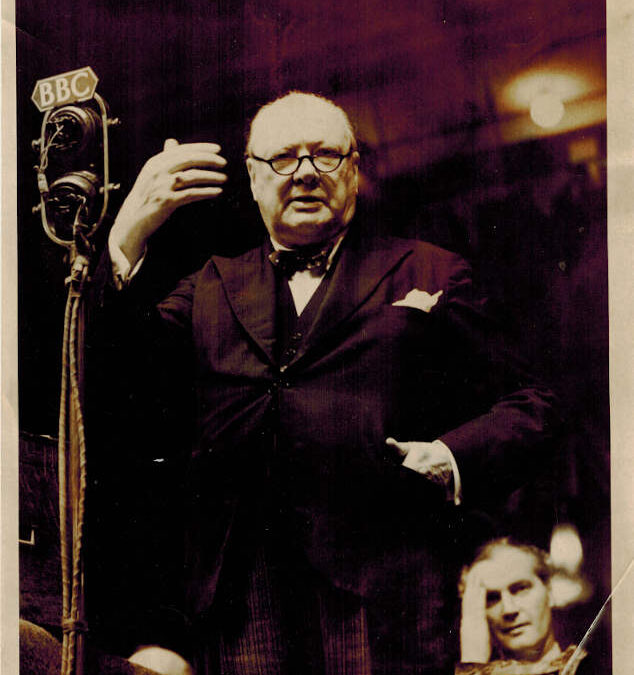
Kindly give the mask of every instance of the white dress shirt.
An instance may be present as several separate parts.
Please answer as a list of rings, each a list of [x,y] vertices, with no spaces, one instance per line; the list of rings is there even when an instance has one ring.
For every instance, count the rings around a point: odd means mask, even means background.
[[[292,276],[289,277],[288,282],[293,299],[297,315],[300,316],[320,284],[326,273],[330,268],[335,255],[345,235],[345,231],[338,236],[330,253],[326,264],[320,274],[315,274],[312,270],[308,269],[294,272]],[[275,250],[292,250],[279,243],[271,237],[271,241],[272,245]]]

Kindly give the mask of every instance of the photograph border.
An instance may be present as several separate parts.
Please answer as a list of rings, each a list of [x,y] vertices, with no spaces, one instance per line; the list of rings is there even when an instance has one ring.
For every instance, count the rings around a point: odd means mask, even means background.
[[[634,289],[634,95],[631,66],[634,61],[634,10],[629,0],[611,0],[607,3],[608,195],[608,242],[610,333],[610,389],[612,504],[611,515],[612,543],[612,587],[617,589],[612,604],[613,669],[614,675],[626,675],[634,662],[634,641],[632,637],[632,615],[634,611],[634,576],[630,570],[634,556],[634,460]],[[2,0],[2,89],[1,93],[2,131],[0,150],[2,164],[1,183],[1,257],[2,325],[1,396],[0,515],[1,521],[0,582],[0,670],[7,675],[17,671],[18,653],[18,525],[17,508],[18,486],[18,407],[17,244],[16,179],[17,164],[15,74],[15,6],[11,0]]]

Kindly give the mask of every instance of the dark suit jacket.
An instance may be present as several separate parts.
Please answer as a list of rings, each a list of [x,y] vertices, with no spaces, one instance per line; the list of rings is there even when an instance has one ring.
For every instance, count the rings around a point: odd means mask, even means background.
[[[281,369],[275,357],[275,277],[264,245],[235,258],[213,256],[199,272],[183,280],[158,306],[161,324],[182,335],[192,354],[197,408],[197,436],[189,465],[187,490],[191,498],[188,571],[190,603],[195,614],[210,608],[222,571],[248,548],[244,543],[264,521],[261,513],[286,513],[291,533],[313,568],[336,585],[371,599],[410,589],[422,592],[433,614],[453,588],[442,587],[449,547],[460,543],[456,506],[445,501],[443,490],[400,464],[401,460],[385,444],[385,439],[429,441],[439,438],[451,448],[462,476],[465,506],[494,507],[537,468],[556,421],[551,392],[536,383],[503,343],[498,329],[483,311],[483,303],[474,297],[469,266],[459,256],[423,242],[390,238],[365,238],[357,222],[345,238],[322,303],[310,328],[298,338],[295,356]],[[441,295],[430,311],[393,305],[413,289]]]

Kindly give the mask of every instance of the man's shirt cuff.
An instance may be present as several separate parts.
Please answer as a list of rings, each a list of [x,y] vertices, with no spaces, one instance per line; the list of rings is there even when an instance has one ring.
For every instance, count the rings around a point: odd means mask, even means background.
[[[142,265],[146,255],[146,250],[133,267],[131,265],[129,261],[118,245],[117,245],[109,238],[108,243],[109,253],[111,261],[114,282],[117,290],[121,290],[127,286],[132,278],[136,275]]]
[[[453,475],[453,495],[452,493],[451,486],[447,486],[448,494],[448,500],[453,501],[456,506],[460,505],[462,501],[462,489],[460,473],[454,456],[449,447],[441,440],[438,439],[432,442],[437,444],[441,444],[447,451]]]

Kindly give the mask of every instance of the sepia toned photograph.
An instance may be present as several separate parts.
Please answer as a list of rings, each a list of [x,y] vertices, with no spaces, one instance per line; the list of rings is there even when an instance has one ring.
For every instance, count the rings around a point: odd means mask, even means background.
[[[607,21],[604,1],[493,0],[329,2],[170,0],[154,4],[104,0],[15,1],[15,48],[18,426],[17,479],[19,672],[23,675],[608,675],[613,672],[612,565],[610,343],[608,231]]]

